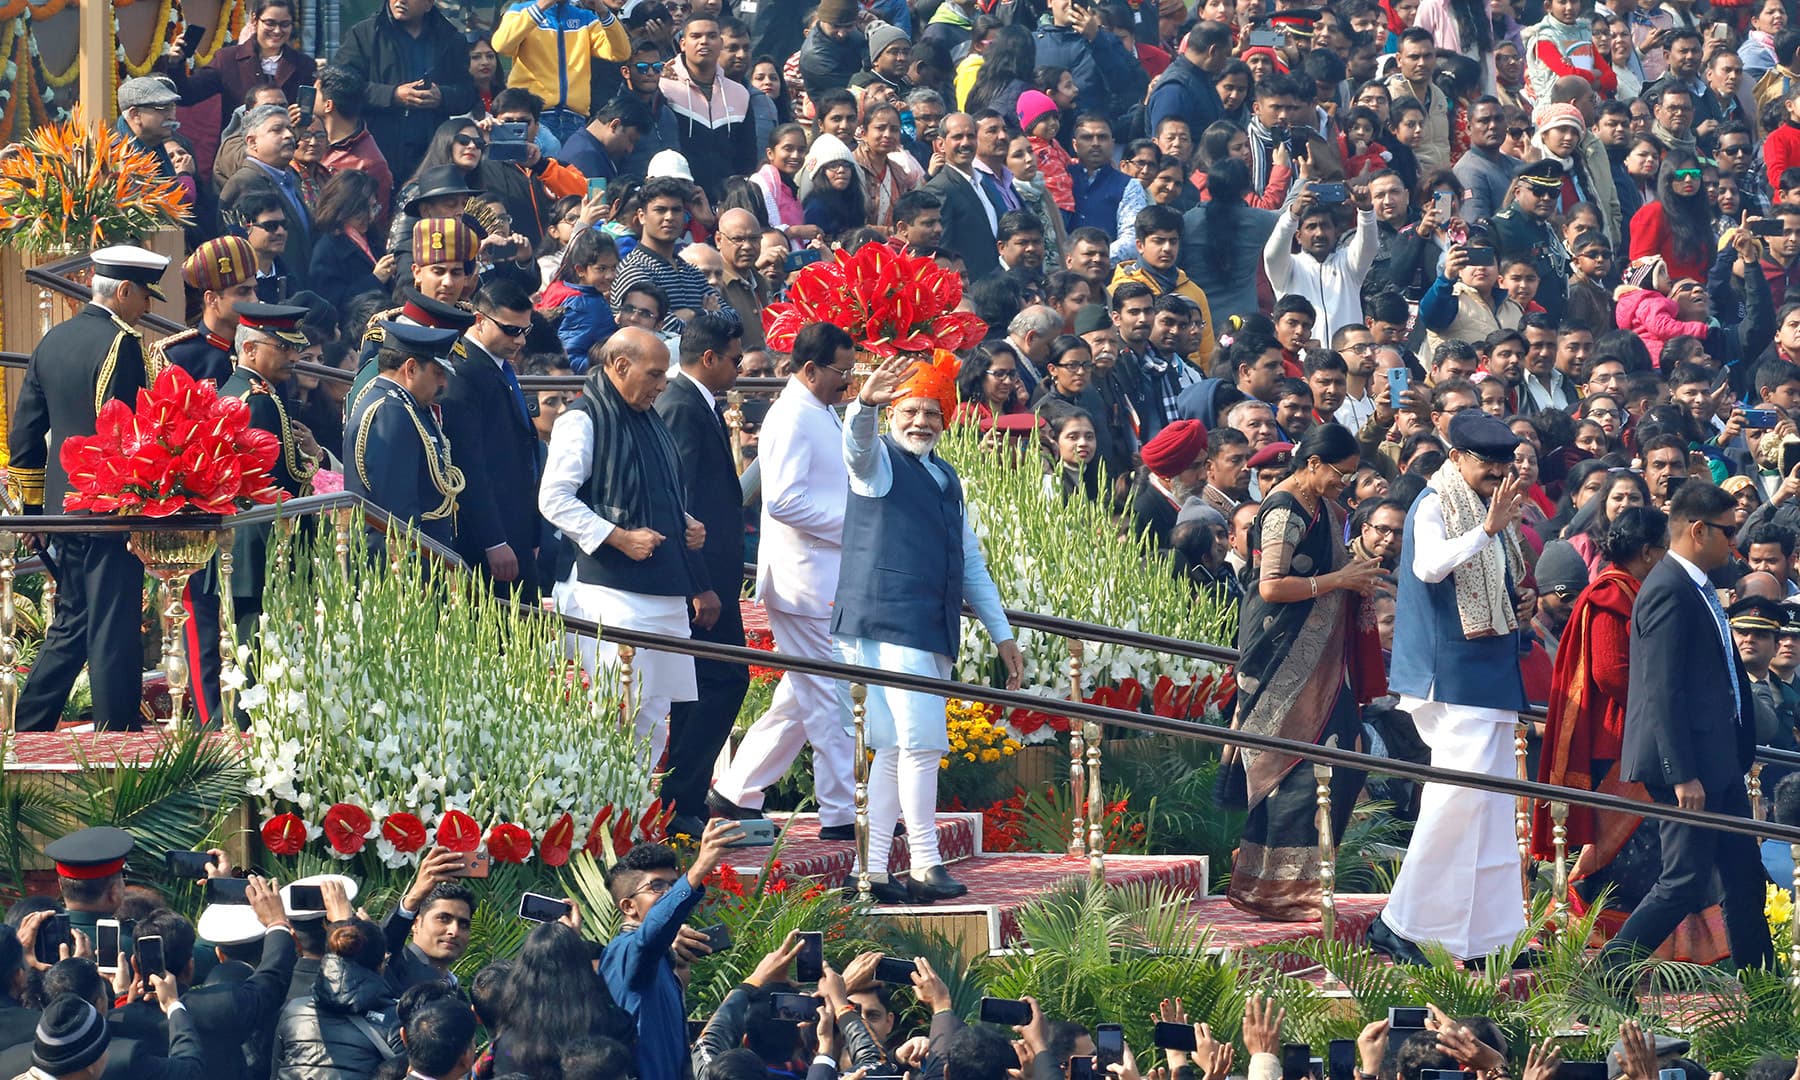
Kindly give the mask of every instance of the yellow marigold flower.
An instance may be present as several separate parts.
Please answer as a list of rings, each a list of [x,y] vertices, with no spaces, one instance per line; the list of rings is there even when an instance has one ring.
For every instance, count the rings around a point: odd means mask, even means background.
[[[950,765],[950,759],[947,757],[940,760],[939,769],[948,769]]]
[[[1005,756],[1013,756],[1015,753],[1015,746],[1010,743],[1003,747],[1002,752]]]
[[[975,754],[971,752],[963,754],[966,761],[973,763],[978,759]]]
[[[990,748],[982,751],[981,756],[983,762],[992,763],[999,760],[1000,756],[999,751]]]
[[[1765,916],[1772,926],[1787,925],[1793,918],[1794,905],[1791,893],[1777,885],[1768,884],[1765,901]]]

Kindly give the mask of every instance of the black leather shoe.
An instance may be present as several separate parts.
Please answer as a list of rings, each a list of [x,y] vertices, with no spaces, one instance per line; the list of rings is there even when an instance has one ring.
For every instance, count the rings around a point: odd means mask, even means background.
[[[951,877],[942,865],[936,865],[927,869],[925,877],[921,879],[908,875],[909,883],[915,894],[926,896],[931,900],[950,899],[965,895],[969,891],[965,885]]]
[[[1418,966],[1430,966],[1430,962],[1416,945],[1396,933],[1378,916],[1371,924],[1367,934],[1367,943],[1372,949],[1389,957],[1394,963]]]
[[[821,827],[818,834],[819,839],[829,841],[852,841],[856,840],[855,825],[850,824]],[[900,837],[905,835],[905,829],[903,824],[897,823],[894,828],[893,836]]]
[[[670,819],[666,831],[666,837],[671,839],[684,834],[696,842],[704,831],[705,821],[699,817],[679,815]]]
[[[705,798],[706,806],[712,816],[734,820],[756,820],[766,816],[760,811],[742,807],[718,794],[715,790],[709,789]]]
[[[909,875],[891,876],[885,881],[870,881],[870,895],[876,905],[910,905],[930,903],[932,899],[919,896]],[[843,894],[847,900],[854,901],[858,898],[857,877],[853,874],[844,879]]]

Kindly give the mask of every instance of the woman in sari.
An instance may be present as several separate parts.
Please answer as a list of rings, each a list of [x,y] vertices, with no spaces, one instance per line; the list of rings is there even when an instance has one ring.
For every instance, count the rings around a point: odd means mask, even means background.
[[[1359,465],[1356,437],[1342,425],[1327,423],[1310,428],[1295,449],[1289,474],[1263,499],[1254,529],[1257,587],[1244,597],[1240,626],[1236,728],[1312,744],[1354,749],[1361,731],[1358,704],[1386,692],[1373,613],[1361,600],[1374,592],[1383,572],[1377,559],[1352,558],[1343,546],[1344,514],[1337,501]],[[1319,857],[1314,776],[1302,760],[1282,753],[1242,751],[1248,821],[1233,863],[1228,898],[1235,907],[1263,918],[1286,921],[1316,920],[1320,910]],[[1333,839],[1342,835],[1365,777],[1359,770],[1335,769],[1331,780]]]
[[[1614,517],[1601,541],[1601,552],[1608,564],[1576,599],[1557,651],[1538,780],[1550,784],[1650,802],[1643,785],[1620,781],[1619,769],[1628,684],[1631,611],[1643,579],[1667,552],[1667,516],[1651,506],[1625,508]],[[1658,829],[1639,827],[1643,818],[1570,806],[1566,824],[1567,847],[1580,849],[1568,882],[1567,902],[1574,916],[1583,917],[1605,889],[1611,890],[1594,926],[1600,940],[1610,939],[1658,879],[1661,865]],[[1658,957],[1709,964],[1729,955],[1720,908],[1715,904],[1687,918],[1657,952]],[[1534,858],[1554,859],[1553,829],[1547,803],[1536,803],[1532,843]]]

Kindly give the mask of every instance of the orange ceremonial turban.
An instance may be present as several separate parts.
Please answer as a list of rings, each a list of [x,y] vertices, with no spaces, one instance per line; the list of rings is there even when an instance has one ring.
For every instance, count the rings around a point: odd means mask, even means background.
[[[934,351],[933,360],[916,362],[902,382],[895,397],[895,402],[914,397],[935,398],[941,405],[945,422],[950,421],[958,402],[957,376],[961,363],[953,353],[940,349]]]

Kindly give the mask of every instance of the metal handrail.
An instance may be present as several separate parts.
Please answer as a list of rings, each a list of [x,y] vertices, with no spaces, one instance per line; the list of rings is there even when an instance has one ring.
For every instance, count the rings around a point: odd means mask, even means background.
[[[60,275],[66,272],[76,272],[90,265],[87,256],[83,255],[25,270],[25,278],[29,282],[68,298],[86,303],[92,301],[92,289]],[[140,321],[145,328],[164,334],[178,333],[188,329],[183,324],[154,313],[147,313]]]
[[[1417,781],[1443,783],[1547,802],[1559,802],[1800,844],[1800,827],[1634,800],[1616,796],[1518,779],[1417,764],[1227,727],[1181,721],[1108,707],[932,677],[616,627],[603,627],[593,621],[519,604],[520,609],[559,619],[566,630],[624,645],[732,663],[752,664],[861,683],[1030,710],[1052,707],[1059,713],[1076,719],[1158,734],[1197,739],[1214,744],[1282,754],[1310,761]]]

